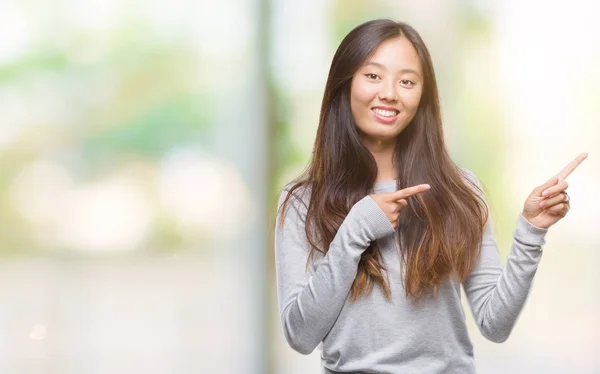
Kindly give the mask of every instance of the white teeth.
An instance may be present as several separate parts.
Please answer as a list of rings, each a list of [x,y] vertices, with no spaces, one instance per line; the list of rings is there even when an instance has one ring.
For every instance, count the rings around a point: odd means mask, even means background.
[[[372,110],[376,113],[383,116],[387,117],[391,117],[395,116],[398,112],[393,110],[392,111],[388,110],[385,110],[377,108],[373,108]]]

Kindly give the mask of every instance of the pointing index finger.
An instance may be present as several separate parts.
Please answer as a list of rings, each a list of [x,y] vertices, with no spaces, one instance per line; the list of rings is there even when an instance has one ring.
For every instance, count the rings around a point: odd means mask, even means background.
[[[406,198],[426,191],[430,189],[430,185],[428,184],[421,184],[419,185],[413,186],[397,191],[392,194],[392,200],[398,200]]]
[[[565,167],[555,176],[559,177],[561,181],[562,180],[566,179],[588,156],[587,152],[585,152],[579,155]]]

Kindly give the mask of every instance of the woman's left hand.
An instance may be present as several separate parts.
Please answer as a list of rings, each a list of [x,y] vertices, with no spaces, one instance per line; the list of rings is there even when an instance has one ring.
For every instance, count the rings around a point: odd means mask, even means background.
[[[535,188],[525,202],[522,215],[534,226],[541,228],[548,228],[557,222],[565,216],[569,210],[570,206],[570,199],[566,191],[568,184],[565,180],[567,176],[573,172],[577,166],[587,158],[587,153],[582,153],[572,161],[559,173],[544,184]]]

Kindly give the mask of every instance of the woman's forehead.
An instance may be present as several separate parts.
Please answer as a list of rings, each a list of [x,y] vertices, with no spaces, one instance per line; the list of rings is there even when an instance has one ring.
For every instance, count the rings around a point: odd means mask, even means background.
[[[377,48],[371,57],[366,60],[363,66],[373,66],[378,68],[395,72],[413,72],[421,75],[421,62],[416,50],[412,44],[405,37],[399,37],[393,39],[387,40],[381,43]]]

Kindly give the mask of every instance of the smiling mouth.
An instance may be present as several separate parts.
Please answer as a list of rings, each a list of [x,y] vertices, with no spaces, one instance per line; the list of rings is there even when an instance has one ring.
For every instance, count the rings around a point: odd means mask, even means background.
[[[377,108],[373,108],[372,111],[376,114],[383,117],[394,117],[398,115],[399,113],[399,111],[395,110],[389,110]]]

